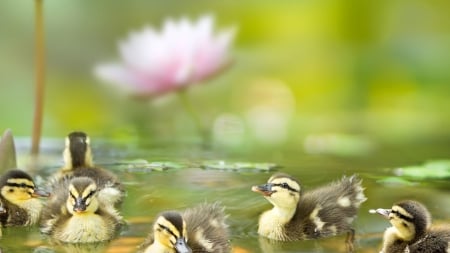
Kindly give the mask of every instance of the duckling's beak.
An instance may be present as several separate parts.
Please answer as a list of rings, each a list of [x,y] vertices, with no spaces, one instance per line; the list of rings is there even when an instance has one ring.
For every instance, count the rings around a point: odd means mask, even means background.
[[[36,188],[32,194],[32,197],[49,197],[50,195],[50,193],[43,190],[37,189]]]
[[[85,211],[87,207],[84,199],[80,197],[78,198],[77,198],[73,207],[73,211],[79,213],[80,213]]]
[[[178,253],[192,253],[192,251],[187,244],[184,237],[179,237],[181,238],[178,238],[175,244],[175,248],[177,252]]]
[[[379,208],[375,210],[373,209],[369,210],[370,213],[376,213],[382,215],[384,218],[389,219],[389,214],[390,214],[392,210],[390,209],[385,209]]]
[[[269,198],[274,191],[271,190],[272,186],[272,184],[268,183],[266,184],[265,184],[257,186],[253,186],[252,189],[253,192],[261,193],[264,196],[268,196]]]

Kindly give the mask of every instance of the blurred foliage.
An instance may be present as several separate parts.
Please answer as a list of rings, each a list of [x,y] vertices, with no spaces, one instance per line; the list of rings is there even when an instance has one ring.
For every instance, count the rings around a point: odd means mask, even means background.
[[[446,108],[450,108],[450,71],[450,2],[446,0],[338,1],[256,1],[174,1],[105,0],[95,1],[45,0],[47,55],[48,59],[43,136],[60,137],[73,130],[81,129],[92,135],[128,140],[138,140],[151,143],[154,139],[171,140],[189,140],[197,138],[194,124],[180,107],[179,102],[170,95],[152,102],[134,101],[121,96],[93,77],[92,68],[99,62],[117,59],[117,42],[127,37],[130,31],[141,29],[145,25],[159,27],[165,18],[186,16],[194,19],[204,13],[214,13],[218,28],[234,25],[238,28],[234,51],[234,65],[227,72],[205,85],[199,85],[188,91],[195,110],[201,113],[201,120],[213,129],[217,143],[232,147],[241,147],[253,143],[271,146],[289,144],[299,146],[310,134],[343,133],[347,136],[367,136],[389,142],[436,140],[449,141],[450,117]],[[0,4],[0,129],[11,128],[16,135],[30,135],[33,103],[33,5],[31,1],[2,0]]]
[[[410,178],[419,180],[432,179],[450,179],[450,160],[436,160],[434,161],[428,161],[422,165],[408,166],[400,168],[395,169],[395,174],[402,177]]]

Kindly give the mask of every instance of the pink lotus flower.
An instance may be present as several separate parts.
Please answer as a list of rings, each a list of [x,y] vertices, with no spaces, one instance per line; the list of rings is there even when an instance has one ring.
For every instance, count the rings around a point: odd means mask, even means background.
[[[191,84],[198,83],[216,74],[230,63],[228,51],[234,36],[234,29],[228,29],[217,34],[213,33],[214,20],[212,16],[204,16],[195,22],[191,22],[185,18],[176,21],[169,19],[165,21],[161,33],[148,26],[139,32],[134,32],[124,41],[120,42],[119,49],[123,63],[112,63],[100,65],[95,68],[96,75],[104,81],[114,84],[134,96],[147,97],[185,88]]]

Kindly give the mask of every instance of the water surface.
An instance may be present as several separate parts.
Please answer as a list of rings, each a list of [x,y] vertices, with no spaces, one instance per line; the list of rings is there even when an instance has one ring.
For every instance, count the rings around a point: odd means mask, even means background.
[[[134,252],[151,229],[151,224],[155,216],[163,210],[176,209],[180,210],[204,202],[220,201],[226,208],[232,235],[232,242],[235,253],[264,253],[275,252],[279,253],[302,252],[345,252],[345,235],[325,239],[284,243],[273,243],[257,235],[257,222],[259,213],[272,207],[264,198],[250,190],[251,186],[266,182],[274,171],[268,171],[256,169],[205,169],[204,164],[208,161],[271,163],[281,165],[275,170],[288,173],[299,179],[306,190],[322,185],[346,175],[357,173],[362,178],[368,200],[362,204],[358,218],[355,222],[357,252],[379,252],[382,234],[388,223],[379,216],[368,214],[369,209],[380,207],[390,207],[393,202],[403,199],[416,199],[427,205],[437,223],[449,222],[450,213],[449,182],[445,179],[414,182],[407,184],[383,184],[379,180],[392,175],[392,169],[401,166],[418,164],[430,159],[446,158],[445,146],[435,145],[414,149],[409,146],[379,148],[368,155],[341,157],[330,155],[307,155],[300,149],[249,151],[238,152],[208,151],[190,146],[154,148],[131,148],[124,145],[113,145],[106,143],[98,143],[93,146],[96,163],[108,168],[118,174],[127,189],[127,196],[122,208],[122,213],[128,224],[123,230],[118,238],[109,243],[93,245],[58,245],[39,233],[38,228],[4,228],[0,244],[3,253],[33,252]],[[44,150],[39,167],[33,172],[38,183],[42,183],[48,175],[57,170],[61,163],[62,144],[58,144]],[[138,162],[142,160],[153,162],[162,162],[164,166],[151,167]],[[19,153],[19,161],[25,164],[26,158]]]

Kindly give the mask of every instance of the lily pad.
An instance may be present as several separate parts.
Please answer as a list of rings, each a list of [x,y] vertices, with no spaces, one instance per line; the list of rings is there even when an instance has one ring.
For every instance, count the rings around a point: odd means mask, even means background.
[[[394,171],[395,175],[403,177],[407,177],[409,178],[422,180],[425,179],[450,179],[450,160],[435,160],[433,161],[429,161],[421,165],[409,166],[400,168],[396,168]]]
[[[162,161],[148,162],[147,160],[143,159],[135,159],[137,160],[125,161],[118,163],[115,164],[119,166],[119,168],[128,172],[130,172],[147,173],[153,171],[164,171],[170,169],[180,169],[188,166],[181,163],[180,163],[169,161]]]
[[[409,181],[409,180],[403,178],[397,177],[387,177],[376,181],[379,183],[385,185],[396,186],[394,185],[401,186],[410,186],[417,185],[417,183]]]
[[[205,169],[224,170],[249,171],[247,170],[266,171],[272,171],[280,167],[280,166],[274,163],[262,163],[240,162],[228,162],[221,160],[217,160],[219,161],[204,161],[201,167]]]

